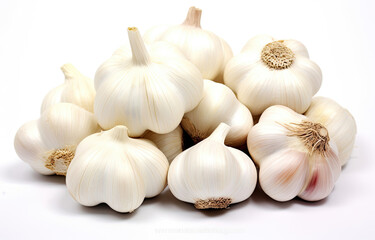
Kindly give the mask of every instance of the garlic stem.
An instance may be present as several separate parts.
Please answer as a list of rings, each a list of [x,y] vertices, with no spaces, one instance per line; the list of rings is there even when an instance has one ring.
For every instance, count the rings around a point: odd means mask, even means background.
[[[61,66],[61,69],[64,75],[66,80],[74,78],[74,76],[81,75],[82,75],[72,64],[68,63]]]
[[[141,65],[148,65],[150,62],[150,56],[146,48],[143,40],[138,29],[135,27],[129,27],[128,30],[128,34],[130,45],[131,45],[132,57],[134,64]]]
[[[119,125],[110,130],[110,131],[112,138],[118,141],[120,141],[122,142],[129,139],[128,132],[128,128],[124,126],[121,126]]]
[[[219,124],[219,125],[209,137],[211,139],[219,142],[224,144],[225,139],[230,130],[231,127],[223,122]]]
[[[202,10],[194,7],[190,7],[186,18],[183,24],[192,26],[196,27],[201,28],[200,23],[201,18]]]

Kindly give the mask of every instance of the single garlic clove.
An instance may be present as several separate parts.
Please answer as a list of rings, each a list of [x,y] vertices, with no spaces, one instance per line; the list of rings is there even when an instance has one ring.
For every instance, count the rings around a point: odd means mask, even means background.
[[[319,155],[314,157],[314,164],[310,165],[309,175],[306,186],[304,188],[298,195],[301,198],[308,201],[317,201],[325,198],[332,192],[334,185],[337,180],[339,176],[341,171],[341,167],[339,161],[336,147],[335,149],[331,148],[331,149],[327,151],[325,156]]]
[[[356,123],[354,118],[347,109],[345,109],[333,100],[328,98],[322,97],[314,97],[310,106],[305,115],[309,118],[324,125],[330,133],[330,137],[333,139],[337,146],[339,154],[339,158],[342,166],[346,164],[349,159],[353,149],[357,130]]]
[[[183,151],[183,131],[182,129],[179,125],[176,129],[169,133],[165,134],[159,134],[149,131],[146,132],[143,137],[150,140],[165,154],[170,164],[174,158]]]
[[[228,124],[231,128],[225,140],[225,144],[238,147],[246,143],[247,136],[249,131],[253,125],[252,117],[250,112],[244,105],[239,102],[233,92],[227,86],[208,80],[204,80],[204,89],[203,98],[195,109],[185,114],[181,124],[182,126],[195,142],[198,142],[208,137],[216,128],[221,122]]]
[[[83,108],[88,111],[93,112],[95,93],[94,85],[92,80],[85,76],[81,73],[71,64],[65,64],[60,68],[64,74],[65,78],[65,82],[61,85],[53,89],[44,97],[41,109],[41,114],[50,107],[58,103],[71,103]]]
[[[254,165],[249,157],[241,151],[224,145],[224,140],[230,129],[225,123],[221,123],[213,133],[206,139],[178,155],[171,164],[168,175],[168,182],[170,190],[175,197],[186,202],[194,203],[196,208],[200,209],[215,208],[227,208],[230,204],[240,202],[250,197],[256,185],[257,173]]]
[[[60,175],[65,175],[70,162],[74,156],[75,149],[79,142],[87,136],[101,130],[97,123],[93,114],[73,104],[67,103],[57,103],[44,111],[40,119],[29,122],[25,124],[17,131],[14,142],[16,152],[20,158],[28,163],[33,169],[42,174],[47,175],[57,174]]]
[[[260,169],[259,178],[260,185],[267,195],[278,201],[289,201],[299,194],[305,183],[305,180],[308,174],[308,158],[305,153],[294,151],[289,149],[285,149],[274,154],[263,160],[263,162]]]
[[[140,206],[145,197],[153,197],[162,192],[166,185],[166,180],[168,168],[168,161],[161,151],[157,149],[155,145],[149,141],[144,139],[133,139],[128,137],[127,128],[123,126],[117,126],[113,129],[92,135],[84,139],[77,148],[76,154],[68,170],[66,182],[69,191],[73,198],[81,204],[87,206],[93,206],[103,202],[108,204],[111,208],[119,212],[131,212]]]

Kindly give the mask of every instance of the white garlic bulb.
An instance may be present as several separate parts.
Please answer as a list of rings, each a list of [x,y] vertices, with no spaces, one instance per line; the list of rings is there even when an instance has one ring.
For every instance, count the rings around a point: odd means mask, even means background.
[[[172,162],[168,174],[168,185],[173,195],[180,200],[185,202],[194,203],[196,208],[200,209],[215,208],[227,208],[229,204],[236,203],[243,201],[250,197],[256,185],[257,177],[257,173],[254,165],[250,158],[244,153],[234,148],[225,146],[223,142],[231,127],[222,122],[213,133],[209,137],[178,155]]]
[[[76,147],[80,141],[89,135],[101,130],[97,123],[93,114],[71,103],[58,103],[44,110],[39,120],[31,121],[25,124],[17,131],[14,142],[15,151],[21,159],[29,164],[36,171],[42,174],[47,175],[57,174],[58,175],[65,175],[68,167],[71,161],[74,156]]]
[[[319,123],[315,123],[306,117],[284,106],[277,105],[268,108],[261,116],[259,122],[250,131],[248,137],[248,148],[251,155],[260,168],[259,175],[259,181],[264,192],[272,198],[278,201],[287,201],[292,199],[297,196],[308,201],[315,201],[320,200],[328,196],[331,192],[341,172],[341,167],[338,156],[337,148],[334,142],[330,140],[329,133],[325,127]]]
[[[319,66],[309,59],[308,51],[303,44],[295,40],[277,40],[270,36],[261,35],[250,39],[243,49],[242,53],[230,60],[225,68],[224,79],[225,84],[231,88],[237,95],[239,101],[246,105],[254,116],[259,116],[267,107],[274,105],[283,105],[288,107],[299,113],[305,112],[309,106],[312,98],[320,88],[322,80],[322,74]]]
[[[68,103],[72,103],[87,110],[88,111],[93,112],[94,105],[95,91],[94,84],[92,80],[81,73],[71,64],[64,64],[61,69],[65,76],[65,82],[61,85],[51,90],[44,98],[41,109],[41,114],[48,108],[52,106],[57,103],[64,102]]]
[[[200,25],[200,22],[202,10],[194,7],[191,7],[184,22],[179,25],[169,27],[169,28],[163,25],[151,28],[145,35],[149,42],[159,40],[166,41],[175,45],[178,46],[188,59],[198,67],[204,78],[213,80],[218,82],[223,81],[223,77],[222,77],[225,66],[228,61],[233,55],[231,48],[225,41],[213,33],[209,31],[202,29]]]
[[[139,137],[147,130],[162,134],[173,131],[180,123],[184,113],[192,110],[199,102],[203,93],[203,80],[199,71],[194,65],[184,58],[182,58],[179,52],[175,52],[176,48],[167,43],[157,44],[164,47],[148,52],[137,28],[129,28],[128,32],[132,55],[128,54],[126,49],[122,48],[115,52],[110,59],[103,63],[97,71],[95,78],[95,87],[97,91],[94,106],[94,111],[97,118],[98,122],[103,129],[109,129],[117,125],[124,125],[128,127],[130,136]]]
[[[88,136],[78,145],[75,156],[68,170],[66,180],[67,187],[73,198],[81,204],[87,206],[93,206],[103,202],[107,204],[116,211],[121,212],[132,212],[141,205],[145,197],[148,198],[153,197],[162,192],[166,185],[168,166],[168,161],[164,155],[151,141],[143,139],[133,139],[128,137],[126,126],[118,126],[110,130]]]
[[[233,92],[225,85],[208,80],[204,80],[204,89],[203,98],[195,109],[185,114],[181,124],[185,131],[190,135],[194,142],[198,142],[208,137],[217,127],[222,121],[230,126],[230,130],[225,140],[225,145],[236,146],[240,146],[246,144],[247,135],[253,125],[253,120],[250,111],[241,103],[237,99]]]
[[[308,118],[315,122],[318,122],[325,126],[330,134],[330,138],[336,143],[338,150],[341,166],[345,165],[349,159],[353,149],[357,130],[356,124],[355,120],[348,110],[342,107],[337,103],[333,100],[328,98],[322,97],[314,97],[309,108],[305,114]]]
[[[170,164],[174,158],[183,151],[183,131],[180,125],[176,128],[176,129],[169,133],[163,134],[158,134],[151,131],[147,131],[142,137],[146,139],[151,140],[164,154],[167,158]]]

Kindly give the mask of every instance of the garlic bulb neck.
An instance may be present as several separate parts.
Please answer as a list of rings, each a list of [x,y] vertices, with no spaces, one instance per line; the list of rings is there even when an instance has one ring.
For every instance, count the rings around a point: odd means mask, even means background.
[[[147,65],[151,63],[150,58],[150,56],[146,48],[143,40],[139,31],[136,27],[129,27],[128,30],[128,35],[132,53],[132,59],[134,63],[134,64],[141,65]]]
[[[184,22],[182,23],[185,25],[193,26],[196,27],[201,28],[200,23],[201,18],[202,10],[194,7],[190,7],[186,18]]]
[[[82,75],[72,64],[68,63],[69,64],[64,64],[61,68],[62,71],[64,75],[66,80],[69,80],[73,78],[78,75]]]
[[[268,65],[269,68],[279,70],[285,69],[291,66],[295,58],[295,55],[291,49],[287,47],[283,44],[283,40],[279,40],[281,41],[274,41],[270,43],[267,44],[262,50],[261,54],[261,58],[264,63]]]
[[[224,144],[225,139],[230,130],[231,127],[228,125],[224,123],[220,123],[219,125],[209,137],[211,139]]]
[[[288,125],[282,125],[291,132],[289,136],[296,136],[300,138],[311,154],[315,152],[321,154],[325,154],[329,147],[329,142],[330,140],[327,129],[323,125],[319,123],[315,123],[307,121],[303,121],[299,124],[295,123],[292,123]]]
[[[129,139],[128,132],[128,128],[124,126],[117,126],[115,127],[109,131],[111,134],[112,138],[118,141],[122,142]]]
[[[75,153],[75,148],[69,147],[64,147],[66,148],[58,149],[51,152],[53,153],[47,154],[48,156],[45,163],[45,167],[56,173],[56,175],[61,175],[66,176],[66,173],[71,161],[74,157]]]
[[[220,198],[204,200],[197,200],[194,205],[196,209],[221,209],[228,208],[228,206],[232,203],[232,199],[230,198],[226,198],[220,197]]]

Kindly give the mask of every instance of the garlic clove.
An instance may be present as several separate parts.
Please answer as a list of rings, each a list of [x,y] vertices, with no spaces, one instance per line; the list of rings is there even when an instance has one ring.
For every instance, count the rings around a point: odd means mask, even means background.
[[[143,138],[150,140],[162,151],[167,158],[170,164],[174,158],[183,151],[183,131],[182,129],[179,125],[176,129],[169,133],[163,134],[159,134],[149,131],[146,132],[143,136]]]
[[[14,146],[17,154],[21,159],[29,164],[36,171],[44,175],[50,175],[55,173],[53,171],[45,167],[45,162],[43,158],[43,153],[47,152],[48,148],[44,142],[42,141],[38,127],[38,120],[34,120],[27,123],[20,127],[16,134],[14,142]]]
[[[253,125],[253,122],[251,114],[247,108],[239,102],[233,92],[227,86],[208,80],[204,80],[204,91],[203,98],[195,109],[185,114],[181,124],[182,126],[195,142],[198,142],[208,137],[216,128],[221,122],[228,124],[231,128],[226,138],[225,143],[231,146],[240,146],[246,143],[247,136],[250,129]]]
[[[260,170],[259,177],[260,185],[267,195],[278,201],[289,201],[299,194],[305,183],[305,180],[308,175],[308,168],[309,164],[308,157],[304,153],[287,149],[275,153],[264,159]]]
[[[336,149],[331,149],[325,153],[325,156],[319,155],[314,158],[315,163],[310,166],[309,175],[307,182],[307,184],[298,196],[303,199],[309,201],[317,201],[326,198],[332,191],[335,183],[340,175],[341,169]]]
[[[73,198],[81,204],[87,206],[93,206],[103,202],[108,204],[114,210],[120,212],[132,212],[141,205],[145,197],[153,197],[162,192],[166,185],[166,180],[168,168],[168,161],[161,151],[157,149],[155,145],[149,141],[144,139],[133,139],[128,136],[126,126],[117,126],[113,129],[89,136],[82,141],[77,148],[76,154],[68,170],[66,182],[69,191]]]
[[[33,169],[42,174],[47,175],[57,174],[60,175],[65,175],[70,162],[74,156],[76,146],[85,137],[101,130],[97,123],[93,114],[73,104],[67,103],[57,103],[44,111],[40,119],[29,122],[25,124],[17,131],[14,142],[16,152],[20,158],[28,163]]]
[[[92,80],[85,76],[81,73],[71,64],[65,64],[60,68],[64,74],[65,78],[65,82],[61,85],[51,90],[44,98],[42,103],[41,112],[42,113],[47,109],[52,106],[58,103],[71,103],[83,108],[88,111],[93,112],[95,93],[94,85]]]
[[[224,140],[230,129],[225,123],[221,123],[211,135],[206,139],[178,155],[171,164],[168,174],[168,182],[170,190],[175,197],[183,201],[193,203],[197,209],[218,208],[227,208],[229,204],[240,202],[250,197],[256,185],[257,173],[254,165],[249,157],[241,151],[224,145]]]
[[[328,98],[322,97],[314,97],[309,108],[306,112],[305,115],[309,118],[324,125],[329,132],[331,137],[337,145],[339,154],[339,158],[342,166],[346,164],[349,159],[353,149],[357,130],[356,123],[354,118],[347,109],[345,109],[333,100]]]

